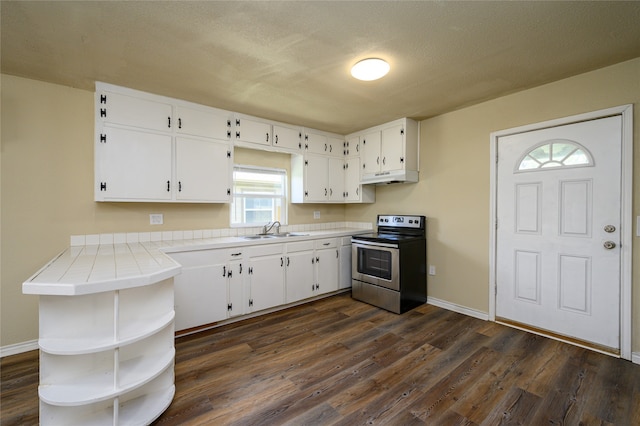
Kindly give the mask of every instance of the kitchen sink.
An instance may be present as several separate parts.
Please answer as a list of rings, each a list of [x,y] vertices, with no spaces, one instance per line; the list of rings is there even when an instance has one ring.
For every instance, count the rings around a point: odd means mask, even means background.
[[[246,236],[242,237],[245,239],[252,240],[257,240],[275,238],[282,238],[300,236],[307,236],[310,234],[298,233],[293,233],[285,232],[287,233],[271,234],[259,234]]]

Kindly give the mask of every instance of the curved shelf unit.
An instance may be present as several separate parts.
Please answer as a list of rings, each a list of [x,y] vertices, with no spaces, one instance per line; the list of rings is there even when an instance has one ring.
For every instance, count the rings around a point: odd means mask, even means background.
[[[175,353],[174,340],[175,319],[173,277],[149,285],[74,296],[40,295],[40,385],[38,391],[40,399],[40,424],[80,425],[150,424],[169,406],[175,393],[174,376]]]

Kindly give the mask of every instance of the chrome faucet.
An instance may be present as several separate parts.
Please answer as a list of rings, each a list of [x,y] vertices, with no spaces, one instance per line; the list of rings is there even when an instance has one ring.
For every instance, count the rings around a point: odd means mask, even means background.
[[[274,221],[273,223],[269,222],[265,225],[262,228],[262,235],[266,235],[275,225],[275,230],[276,234],[280,234],[280,227],[281,225],[279,221]]]

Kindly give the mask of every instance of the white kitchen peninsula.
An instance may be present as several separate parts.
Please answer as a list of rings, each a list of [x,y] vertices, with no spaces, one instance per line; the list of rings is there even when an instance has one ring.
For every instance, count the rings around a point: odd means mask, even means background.
[[[58,255],[23,284],[23,293],[39,295],[40,331],[38,343],[40,350],[40,424],[149,424],[170,405],[175,392],[174,379],[175,337],[174,277],[180,276],[182,265],[170,257],[173,252],[177,259],[195,251],[240,247],[249,249],[254,246],[285,243],[281,238],[257,240],[246,239],[235,230],[214,231],[210,230],[151,233],[105,234],[71,237],[71,246]],[[285,239],[289,242],[343,237],[368,231],[370,223],[331,229],[315,229]]]

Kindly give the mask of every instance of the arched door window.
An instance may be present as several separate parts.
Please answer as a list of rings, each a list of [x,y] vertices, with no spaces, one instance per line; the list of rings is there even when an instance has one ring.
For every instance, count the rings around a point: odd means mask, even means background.
[[[594,164],[592,157],[588,150],[578,143],[574,141],[563,139],[555,139],[546,141],[536,146],[524,155],[518,163],[516,172],[523,172],[534,171],[551,168],[588,167]]]

